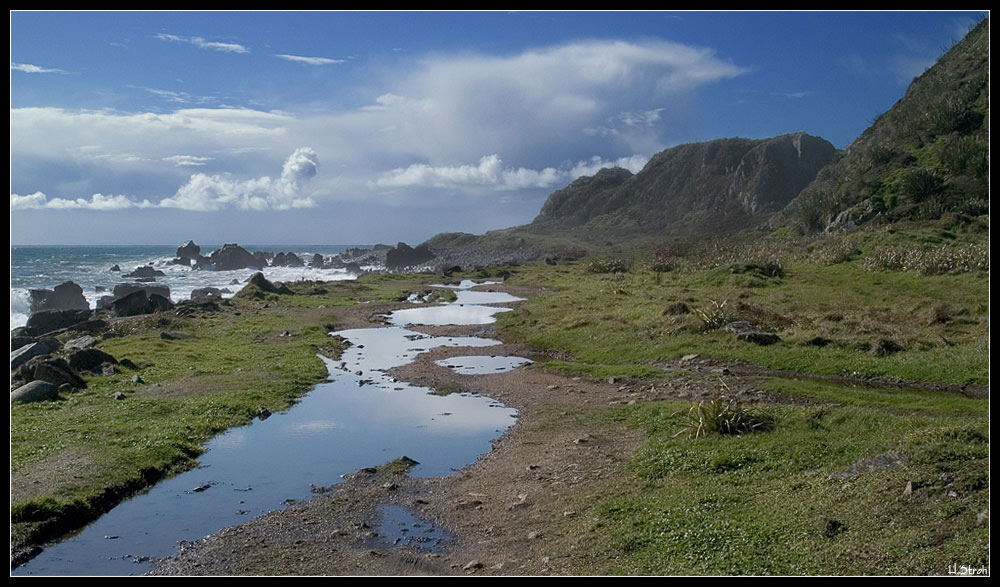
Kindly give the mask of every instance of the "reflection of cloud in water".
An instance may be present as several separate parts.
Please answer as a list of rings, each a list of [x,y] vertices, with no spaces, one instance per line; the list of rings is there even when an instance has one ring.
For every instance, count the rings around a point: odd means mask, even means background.
[[[335,420],[310,420],[312,421],[297,422],[287,428],[293,432],[306,434],[311,433],[323,433],[330,430],[341,429],[345,427],[343,423]]]
[[[423,308],[406,309],[393,312],[389,320],[390,324],[399,325],[414,324],[437,325],[468,325],[492,323],[496,321],[494,314],[509,311],[511,309],[474,305],[459,305],[453,304],[451,305]]]
[[[221,448],[236,448],[245,445],[248,441],[251,433],[248,426],[232,429],[213,439],[213,444]]]

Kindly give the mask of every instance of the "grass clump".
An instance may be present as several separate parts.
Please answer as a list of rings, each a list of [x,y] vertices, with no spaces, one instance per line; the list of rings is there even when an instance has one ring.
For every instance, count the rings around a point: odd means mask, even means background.
[[[674,436],[687,436],[696,439],[710,434],[737,435],[767,431],[773,429],[775,422],[774,418],[765,412],[751,409],[741,404],[737,400],[720,397],[700,402],[690,408],[685,417],[680,431]]]

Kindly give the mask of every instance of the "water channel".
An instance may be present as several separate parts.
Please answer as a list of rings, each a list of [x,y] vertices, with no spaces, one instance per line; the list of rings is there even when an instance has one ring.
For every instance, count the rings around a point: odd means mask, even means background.
[[[193,541],[285,506],[291,501],[311,498],[310,486],[328,486],[339,481],[341,475],[365,467],[379,465],[405,455],[419,462],[411,474],[417,476],[441,476],[472,462],[490,450],[491,442],[514,423],[516,411],[486,397],[471,394],[433,395],[430,390],[394,380],[386,370],[412,361],[417,354],[439,346],[480,347],[499,345],[499,341],[476,337],[432,337],[408,330],[401,324],[478,324],[491,322],[493,314],[506,309],[482,305],[517,300],[508,294],[468,291],[473,282],[465,282],[457,288],[458,301],[447,305],[397,311],[389,317],[390,327],[335,332],[352,343],[338,362],[324,358],[331,380],[318,386],[287,411],[222,434],[209,442],[197,468],[163,481],[136,497],[123,503],[71,537],[46,548],[38,556],[12,571],[12,575],[140,575],[150,570],[156,559],[175,554],[178,540]],[[391,511],[395,519],[408,515],[403,512]],[[434,535],[435,544],[444,539]]]

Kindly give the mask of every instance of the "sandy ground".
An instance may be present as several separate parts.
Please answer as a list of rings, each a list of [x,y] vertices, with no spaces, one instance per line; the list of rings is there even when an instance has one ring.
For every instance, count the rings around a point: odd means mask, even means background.
[[[677,364],[690,376],[635,383],[624,381],[595,382],[549,373],[530,365],[509,372],[484,375],[462,375],[433,361],[457,355],[500,354],[536,358],[531,349],[508,343],[501,347],[434,349],[392,373],[400,379],[441,389],[472,391],[498,400],[518,410],[518,420],[479,461],[443,478],[414,478],[401,471],[362,470],[310,499],[199,541],[182,544],[177,556],[159,562],[155,574],[192,575],[487,575],[599,574],[612,566],[616,552],[596,538],[600,521],[592,511],[607,496],[621,494],[622,468],[641,441],[638,432],[586,408],[669,398],[695,399],[718,394],[720,380],[729,379],[727,392],[751,401],[765,398],[748,377],[730,378],[730,368],[693,356]],[[449,539],[431,549],[399,544],[381,528],[380,504],[400,505],[422,520],[412,533],[432,526],[447,531]],[[345,310],[338,323],[343,328],[377,327],[383,314],[406,304],[362,306]],[[495,335],[490,327],[416,327],[412,328],[431,335]],[[514,295],[538,295],[538,291],[510,290]],[[504,290],[502,286],[483,287]]]

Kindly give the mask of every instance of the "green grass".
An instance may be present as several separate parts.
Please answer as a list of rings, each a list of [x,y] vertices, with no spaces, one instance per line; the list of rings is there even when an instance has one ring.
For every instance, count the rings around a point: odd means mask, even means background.
[[[988,564],[989,526],[977,524],[977,515],[988,507],[988,419],[980,418],[900,415],[867,406],[773,407],[765,409],[775,422],[771,431],[736,436],[716,435],[695,439],[677,435],[690,404],[657,403],[617,408],[615,417],[643,430],[648,439],[626,471],[629,481],[619,496],[603,501],[593,513],[615,555],[616,565],[600,571],[619,574],[728,574],[944,574],[956,560],[979,567]],[[902,453],[906,461],[898,468],[865,472],[852,476],[837,476],[858,462],[889,453]],[[905,495],[908,482],[917,489]]]
[[[549,363],[552,368],[573,374],[649,376],[655,373],[659,364],[692,353],[747,362],[766,368],[818,374],[984,385],[988,384],[988,274],[982,271],[929,275],[911,271],[872,271],[864,268],[865,256],[833,265],[801,257],[784,262],[780,278],[751,271],[736,271],[728,263],[707,268],[688,262],[673,272],[655,272],[638,263],[627,273],[593,274],[585,262],[552,268],[524,267],[511,282],[542,285],[549,290],[546,295],[530,300],[525,308],[499,316],[498,328],[512,339],[570,355],[572,359]],[[765,347],[739,341],[733,335],[706,325],[705,319],[721,309],[725,314],[718,321],[749,320],[781,336],[781,343]],[[877,356],[870,351],[880,338],[893,340],[905,350],[886,356]],[[683,302],[691,312],[678,315],[667,312],[668,306]],[[818,336],[831,342],[821,347],[810,344]]]
[[[111,377],[86,376],[87,388],[54,401],[11,405],[11,476],[12,546],[28,544],[89,521],[115,502],[163,477],[193,466],[206,441],[224,430],[251,422],[260,407],[276,412],[290,407],[297,399],[328,376],[319,354],[335,358],[341,351],[340,343],[327,332],[336,328],[338,308],[363,302],[398,300],[407,289],[424,289],[428,276],[366,276],[357,281],[289,284],[298,294],[238,298],[222,303],[219,311],[184,317],[166,313],[134,318],[113,327],[118,336],[100,341],[100,348],[119,359],[130,358],[137,369],[122,368]],[[180,340],[163,340],[159,334],[165,331],[184,334]],[[112,398],[117,393],[125,394],[123,401]],[[139,385],[131,381],[136,374],[142,379]]]

